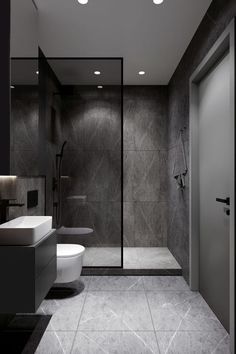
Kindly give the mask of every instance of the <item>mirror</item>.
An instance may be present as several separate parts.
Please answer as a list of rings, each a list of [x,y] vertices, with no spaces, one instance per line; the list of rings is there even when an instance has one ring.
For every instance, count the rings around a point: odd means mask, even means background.
[[[10,169],[11,175],[22,176],[35,176],[39,175],[38,155],[38,141],[39,103],[38,74],[38,59],[23,59],[19,58],[11,60],[11,115],[10,124],[11,128],[10,149]]]

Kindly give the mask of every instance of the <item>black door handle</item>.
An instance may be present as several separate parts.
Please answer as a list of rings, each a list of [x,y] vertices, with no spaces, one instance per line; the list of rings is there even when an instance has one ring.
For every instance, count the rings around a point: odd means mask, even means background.
[[[217,198],[216,199],[217,202],[223,203],[227,205],[230,205],[230,198],[229,197],[225,199]]]

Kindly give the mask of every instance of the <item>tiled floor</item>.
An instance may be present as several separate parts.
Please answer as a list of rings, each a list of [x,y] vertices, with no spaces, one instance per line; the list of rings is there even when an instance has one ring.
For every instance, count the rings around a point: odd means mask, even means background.
[[[229,354],[229,336],[198,292],[191,292],[182,277],[156,276],[149,277],[121,276],[95,276],[91,277],[82,277],[77,286],[79,294],[69,299],[44,300],[38,312],[53,315],[48,327],[41,341],[36,353],[57,354],[98,354],[102,353],[113,354],[138,354],[153,353],[160,354],[169,353],[178,354],[207,353]]]
[[[148,247],[142,248],[128,247],[124,247],[124,268],[127,269],[182,269],[171,253],[166,247]],[[86,249],[84,259],[84,266],[111,266],[121,266],[121,248],[117,247],[91,247]]]

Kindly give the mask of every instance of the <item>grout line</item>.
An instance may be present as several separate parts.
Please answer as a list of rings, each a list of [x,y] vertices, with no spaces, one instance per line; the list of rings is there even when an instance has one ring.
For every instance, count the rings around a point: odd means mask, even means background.
[[[153,328],[156,341],[159,353],[159,354],[161,353],[159,345],[157,338],[156,332],[153,319],[150,306],[146,292],[147,291],[144,291],[146,299],[148,306],[149,312],[151,317]]]
[[[88,289],[87,291],[86,289],[85,294],[86,292],[84,301],[81,311],[78,321],[78,323],[76,329],[74,338],[71,348],[70,352],[71,354],[74,346],[74,345],[77,334],[78,328],[79,328],[79,324],[81,319],[84,308],[88,293]],[[89,284],[90,284],[91,279],[90,277]]]
[[[119,330],[102,330],[97,329],[93,330],[89,329],[79,329],[78,331],[72,330],[48,330],[47,333],[50,332],[63,332],[61,333],[68,332],[76,333],[79,332],[115,332],[113,333],[120,332],[129,332],[133,333],[133,330],[123,330],[125,329]],[[194,330],[190,329],[192,330],[178,330],[178,332],[187,333],[213,333],[217,332],[213,329],[211,330]],[[135,330],[135,332],[141,332],[139,333],[146,332],[152,333],[155,332],[175,332],[175,330],[165,330],[161,329],[163,330]],[[32,332],[29,330],[25,331],[21,331],[24,332]],[[46,333],[45,331],[44,334]]]

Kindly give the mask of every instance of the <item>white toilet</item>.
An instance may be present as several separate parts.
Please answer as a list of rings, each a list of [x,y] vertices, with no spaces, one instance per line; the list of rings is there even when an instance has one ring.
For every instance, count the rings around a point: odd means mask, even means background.
[[[67,283],[72,282],[79,279],[81,273],[83,262],[83,257],[85,250],[84,246],[73,244],[57,244],[57,278],[55,283]]]

